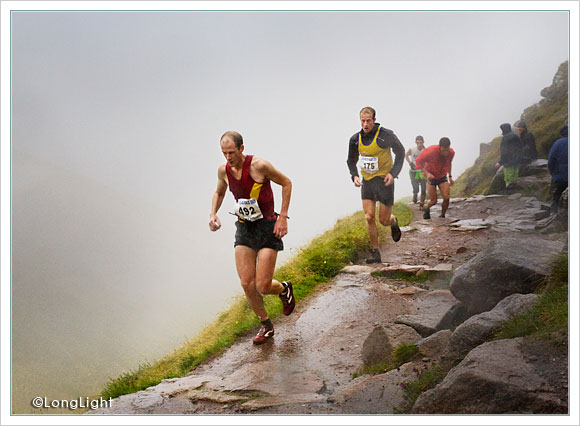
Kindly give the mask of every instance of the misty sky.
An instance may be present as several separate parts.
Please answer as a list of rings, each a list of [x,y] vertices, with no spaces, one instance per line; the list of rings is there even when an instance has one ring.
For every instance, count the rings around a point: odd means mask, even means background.
[[[352,185],[346,164],[349,137],[360,129],[358,113],[363,106],[374,106],[380,125],[392,129],[407,149],[414,145],[415,135],[423,135],[428,147],[447,135],[456,152],[452,173],[456,179],[479,156],[479,144],[500,136],[500,123],[517,121],[525,108],[539,101],[541,89],[550,85],[559,65],[569,58],[568,12],[400,11],[351,12],[197,11],[23,11],[11,13],[11,137],[14,208],[24,213],[13,220],[13,271],[21,286],[14,293],[15,312],[23,322],[57,320],[63,303],[81,306],[68,319],[91,312],[83,327],[98,325],[99,335],[70,351],[74,360],[84,351],[105,353],[107,363],[118,348],[105,347],[112,334],[121,341],[134,332],[140,351],[114,367],[120,371],[137,366],[136,362],[166,353],[210,319],[239,288],[233,262],[233,197],[228,193],[219,214],[224,225],[218,233],[209,233],[207,223],[219,165],[223,160],[218,140],[226,130],[236,130],[244,136],[245,152],[266,158],[294,181],[286,249],[279,258],[282,262],[317,235],[333,226],[336,220],[361,209],[360,191]],[[394,187],[396,200],[412,194],[406,161]],[[47,311],[27,319],[25,305],[33,302]],[[79,340],[83,328],[71,327],[71,342]],[[163,343],[142,340],[163,333]],[[18,343],[27,348],[28,327]],[[81,295],[71,292],[74,286],[86,287]],[[31,356],[31,362],[42,366],[42,359]],[[278,208],[281,191],[274,185]],[[101,276],[100,264],[111,266]],[[132,341],[123,350],[132,351]]]
[[[377,121],[394,131],[407,149],[419,133],[425,137],[427,146],[448,135],[456,152],[453,174],[457,177],[478,156],[479,144],[500,135],[499,123],[517,121],[524,108],[540,100],[539,91],[550,84],[559,64],[568,59],[568,14],[563,12],[179,12],[21,12],[12,14],[13,147],[164,207],[187,212],[194,221],[207,219],[217,166],[222,159],[217,142],[223,131],[234,129],[245,137],[246,151],[269,159],[294,181],[289,240],[299,245],[361,205],[358,190],[353,189],[345,163],[348,137],[360,129],[358,110],[369,104],[377,109]],[[396,199],[408,195],[411,191],[406,164],[396,184]]]

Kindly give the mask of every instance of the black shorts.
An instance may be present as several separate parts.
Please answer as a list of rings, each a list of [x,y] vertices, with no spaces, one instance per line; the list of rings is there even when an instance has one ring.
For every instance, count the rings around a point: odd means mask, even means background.
[[[363,179],[362,181],[361,196],[362,200],[369,199],[374,201],[378,201],[387,206],[392,206],[394,202],[394,181],[390,186],[385,186],[384,177],[375,177],[368,181]]]
[[[282,240],[276,237],[273,232],[276,220],[259,219],[259,220],[253,222],[245,221],[237,221],[234,247],[240,245],[249,247],[257,252],[263,248],[270,248],[279,251],[284,249]]]
[[[442,177],[444,178],[433,179],[428,181],[430,185],[437,186],[448,181],[447,178],[447,176]]]

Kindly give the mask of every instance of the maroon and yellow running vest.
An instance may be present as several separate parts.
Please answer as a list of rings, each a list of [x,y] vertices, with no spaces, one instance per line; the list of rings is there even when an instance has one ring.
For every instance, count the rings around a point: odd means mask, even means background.
[[[256,201],[264,218],[268,220],[275,220],[276,218],[274,211],[274,200],[273,193],[271,188],[270,181],[266,179],[263,183],[258,183],[254,181],[250,174],[250,166],[252,161],[253,155],[246,155],[242,168],[242,174],[239,180],[235,179],[232,174],[230,165],[226,162],[226,173],[228,180],[230,190],[238,203],[237,208],[245,209],[244,204],[251,208],[252,203]],[[240,218],[244,216],[243,212],[236,212]],[[246,218],[250,217],[246,214]]]

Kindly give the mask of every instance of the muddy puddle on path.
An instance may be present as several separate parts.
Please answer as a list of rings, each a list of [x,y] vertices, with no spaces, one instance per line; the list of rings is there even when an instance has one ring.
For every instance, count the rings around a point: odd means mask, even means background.
[[[359,359],[361,340],[368,335],[368,323],[357,319],[369,304],[373,293],[367,290],[369,274],[355,275],[340,274],[330,288],[310,301],[307,306],[297,310],[291,317],[275,320],[275,335],[272,340],[261,346],[252,345],[250,336],[237,343],[221,356],[210,363],[195,370],[194,374],[209,374],[223,377],[249,370],[248,364],[259,363],[270,371],[262,373],[283,386],[279,390],[270,389],[276,394],[291,391],[327,392],[351,379],[351,375],[359,366],[353,360]],[[316,380],[310,377],[313,388],[321,384],[320,389],[295,389],[284,389],[283,383],[292,382],[291,377],[301,371],[303,375],[307,370],[320,379]],[[239,379],[247,383],[238,383],[240,389],[249,389],[255,386],[253,374],[239,374]]]

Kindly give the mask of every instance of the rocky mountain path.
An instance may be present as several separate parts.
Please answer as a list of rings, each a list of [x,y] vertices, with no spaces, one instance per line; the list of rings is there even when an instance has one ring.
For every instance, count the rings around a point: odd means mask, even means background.
[[[363,358],[372,356],[373,347],[364,343],[376,327],[381,326],[393,348],[400,343],[414,343],[429,334],[429,326],[438,322],[455,300],[447,289],[451,270],[456,268],[474,256],[494,238],[517,235],[523,241],[535,237],[534,225],[546,216],[546,206],[534,199],[516,196],[478,196],[466,199],[452,199],[446,218],[439,218],[440,206],[432,208],[430,220],[425,220],[416,205],[411,205],[415,217],[410,226],[403,228],[403,237],[397,244],[390,240],[381,247],[383,264],[367,266],[362,258],[358,264],[348,266],[329,283],[321,286],[308,300],[299,302],[292,316],[275,319],[275,336],[263,346],[252,345],[253,333],[241,338],[221,355],[207,361],[193,370],[188,376],[166,380],[141,392],[122,396],[114,400],[111,408],[91,411],[91,414],[230,414],[243,413],[268,414],[391,414],[404,402],[400,383],[416,378],[416,371],[431,362],[428,356],[418,362],[405,364],[398,369],[377,376],[363,375],[353,379],[352,375],[363,367]],[[411,273],[420,270],[430,270],[429,280],[414,284],[406,280],[389,277],[388,271]]]

